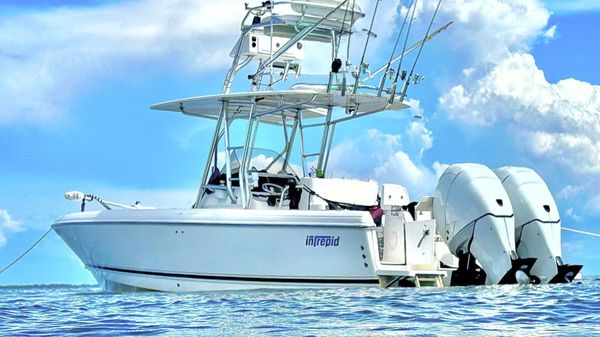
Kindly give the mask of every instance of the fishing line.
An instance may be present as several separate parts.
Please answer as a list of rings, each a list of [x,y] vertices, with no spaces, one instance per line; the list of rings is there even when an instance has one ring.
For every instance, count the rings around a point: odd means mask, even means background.
[[[41,236],[38,240],[23,253],[0,271],[0,274],[2,274],[16,263],[25,256],[43,240],[53,229],[51,227],[46,233]]]

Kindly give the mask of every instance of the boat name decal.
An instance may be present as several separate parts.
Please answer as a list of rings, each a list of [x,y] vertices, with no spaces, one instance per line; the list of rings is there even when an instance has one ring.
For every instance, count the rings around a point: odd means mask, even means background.
[[[326,247],[332,246],[336,247],[339,246],[339,242],[340,238],[338,235],[337,237],[331,236],[307,236],[306,238],[305,245],[315,247],[319,246]]]

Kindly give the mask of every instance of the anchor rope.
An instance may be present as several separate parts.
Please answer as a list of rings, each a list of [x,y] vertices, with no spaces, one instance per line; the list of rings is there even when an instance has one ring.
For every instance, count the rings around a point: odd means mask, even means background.
[[[51,228],[46,232],[32,245],[23,253],[15,259],[0,271],[0,274],[4,273],[4,272],[10,268],[29,253],[29,252],[39,244],[53,229]]]
[[[567,231],[576,233],[590,236],[595,237],[600,237],[600,234],[584,231],[567,227],[561,227],[561,229]]]

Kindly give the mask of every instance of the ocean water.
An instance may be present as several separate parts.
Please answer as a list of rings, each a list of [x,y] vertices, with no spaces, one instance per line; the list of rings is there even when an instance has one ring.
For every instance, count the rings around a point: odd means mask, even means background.
[[[177,336],[454,336],[600,336],[600,277],[587,277],[570,285],[463,287],[436,289],[409,289],[349,288],[303,290],[270,290],[196,293],[168,293],[150,292],[128,293],[109,293],[92,286],[48,286],[0,287],[0,336],[123,336],[146,335]]]

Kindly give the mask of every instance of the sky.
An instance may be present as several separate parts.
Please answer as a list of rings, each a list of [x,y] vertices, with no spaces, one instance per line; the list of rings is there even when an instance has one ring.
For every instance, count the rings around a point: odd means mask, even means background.
[[[218,93],[231,60],[228,56],[239,32],[239,21],[243,14],[243,1],[164,0],[80,1],[49,0],[33,1],[0,0],[0,164],[0,267],[7,264],[44,233],[55,219],[80,207],[62,198],[65,191],[80,190],[114,201],[164,207],[189,207],[193,203],[214,127],[214,122],[148,109],[152,104],[173,99]],[[433,194],[438,176],[450,163],[475,162],[494,168],[508,165],[532,167],[545,179],[559,206],[563,226],[600,233],[600,120],[600,40],[600,6],[597,1],[481,0],[444,0],[434,27],[454,20],[453,26],[426,45],[416,71],[426,79],[408,92],[412,111],[386,112],[338,127],[329,170],[332,175],[407,185],[413,199]],[[95,283],[92,277],[57,234],[51,233],[35,250],[0,277],[0,284]],[[378,36],[371,44],[366,58],[372,69],[386,62],[408,1],[383,0],[374,29]],[[564,262],[584,264],[584,274],[600,274],[600,248],[599,239],[562,231]],[[422,34],[437,1],[420,1],[414,31]],[[322,69],[323,50],[307,48],[306,72]],[[372,13],[373,2],[358,1],[367,13]],[[243,79],[234,88],[237,92],[248,89]],[[351,53],[354,59],[361,51],[355,48]],[[415,114],[423,115],[422,119],[411,118]]]

